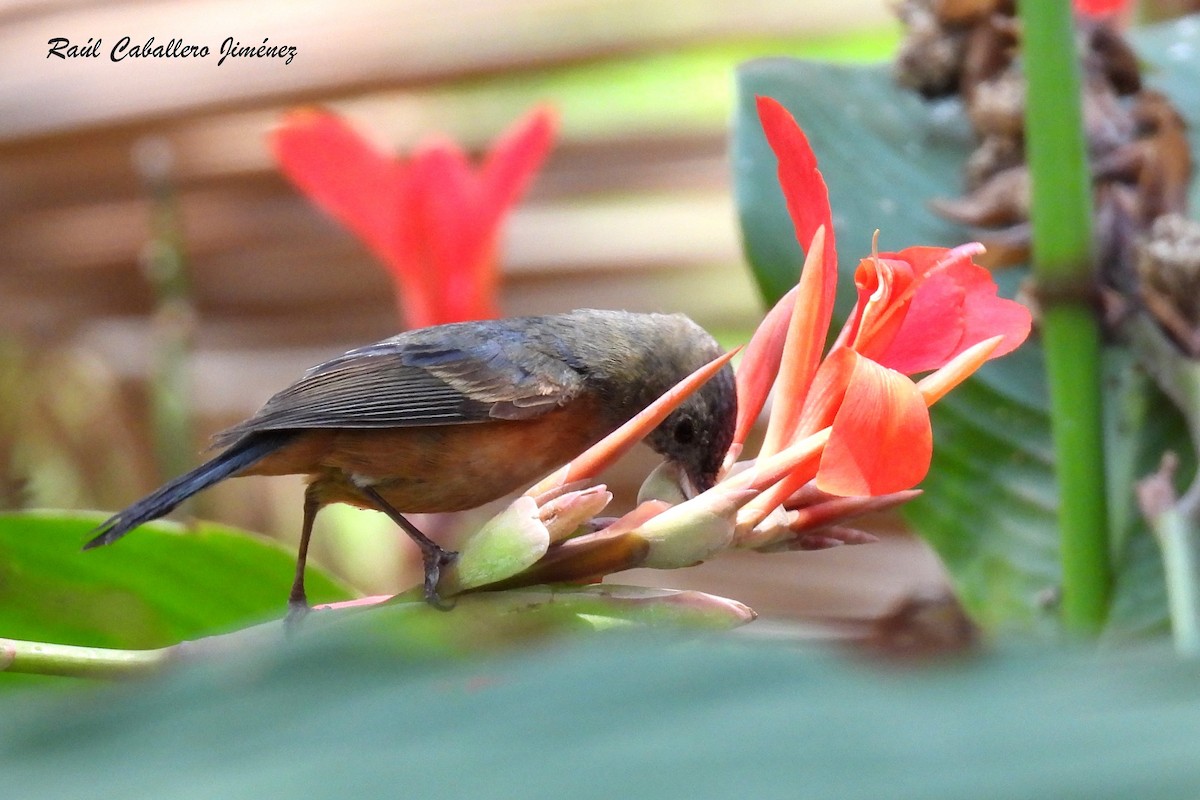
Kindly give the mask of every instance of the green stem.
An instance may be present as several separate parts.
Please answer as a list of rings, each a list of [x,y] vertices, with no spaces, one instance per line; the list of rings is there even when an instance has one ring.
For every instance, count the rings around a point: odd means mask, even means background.
[[[1200,530],[1177,505],[1149,521],[1162,550],[1169,608],[1173,635],[1177,649],[1181,654],[1193,657],[1200,656]]]
[[[1157,481],[1156,503],[1143,502],[1143,513],[1159,544],[1162,553],[1172,630],[1177,648],[1184,655],[1200,656],[1200,474],[1194,477],[1191,485],[1181,499],[1175,496],[1172,468],[1145,480],[1141,486]],[[1200,454],[1200,364],[1183,356],[1172,342],[1167,339],[1154,321],[1140,314],[1130,324],[1131,340],[1140,363],[1180,411],[1188,424],[1193,452]]]
[[[112,679],[143,677],[179,663],[223,658],[257,649],[287,647],[291,641],[334,625],[357,624],[379,632],[395,643],[400,658],[464,656],[490,650],[515,647],[553,635],[610,630],[642,629],[684,632],[700,630],[731,630],[755,619],[753,610],[735,601],[694,591],[605,584],[560,585],[457,596],[453,614],[430,607],[416,591],[367,606],[344,605],[310,612],[299,626],[287,627],[279,620],[152,650],[122,650],[0,639],[0,672]]]
[[[1024,68],[1028,80],[1026,138],[1032,181],[1033,270],[1043,299],[1042,329],[1047,362],[1060,501],[1063,622],[1070,632],[1095,634],[1107,617],[1112,580],[1106,504],[1101,383],[1100,328],[1092,303],[1091,187],[1082,122],[1079,68],[1070,3],[1065,0],[1025,0],[1018,5],[1022,26]]]
[[[140,677],[151,673],[162,667],[171,655],[172,648],[152,650],[121,650],[6,639],[0,639],[0,671],[71,677],[110,678]]]

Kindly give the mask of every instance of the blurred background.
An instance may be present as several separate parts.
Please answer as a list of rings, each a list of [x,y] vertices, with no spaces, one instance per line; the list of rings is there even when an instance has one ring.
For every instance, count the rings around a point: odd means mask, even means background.
[[[282,179],[267,146],[267,134],[289,108],[313,103],[333,108],[391,152],[404,152],[432,134],[449,135],[473,153],[538,102],[556,107],[560,133],[547,163],[507,224],[502,249],[501,308],[508,314],[550,313],[584,306],[686,312],[730,346],[745,341],[764,311],[740,252],[726,150],[735,64],[766,54],[881,61],[891,54],[900,32],[885,0],[779,1],[490,0],[452,5],[419,0],[115,2],[0,2],[0,506],[118,509],[199,460],[210,434],[243,418],[314,363],[395,333],[401,325],[388,276],[363,245]],[[689,571],[628,575],[629,581],[699,588],[747,601],[769,620],[872,620],[910,599],[945,591],[938,561],[890,517],[873,523],[881,544],[811,553],[731,556]],[[313,559],[365,592],[395,592],[415,581],[406,541],[383,516],[334,506],[319,516]],[[302,485],[298,477],[224,482],[177,515],[214,519],[293,542],[299,533]],[[208,45],[215,53],[204,59],[108,59],[108,50],[121,36]],[[232,59],[218,66],[216,48],[227,37],[296,47],[294,60]],[[648,450],[627,458],[608,478],[625,509],[654,460]],[[100,58],[49,59],[48,39],[103,39]],[[482,518],[485,513],[423,523],[448,535]]]

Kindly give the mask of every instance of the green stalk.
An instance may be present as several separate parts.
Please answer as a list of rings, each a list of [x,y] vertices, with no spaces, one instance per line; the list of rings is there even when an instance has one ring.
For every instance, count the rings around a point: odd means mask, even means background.
[[[1192,657],[1200,657],[1200,474],[1196,475],[1183,497],[1178,497],[1174,488],[1177,459],[1169,457],[1158,472],[1139,482],[1138,491],[1143,515],[1161,547],[1172,631],[1176,646],[1180,653]],[[1133,322],[1131,340],[1139,362],[1182,413],[1187,422],[1193,450],[1200,461],[1200,363],[1183,356],[1175,345],[1165,337],[1154,321],[1143,315]]]
[[[1022,26],[1024,68],[1027,79],[1026,143],[1032,178],[1032,211],[1033,269],[1042,302],[1042,329],[1047,365],[1060,500],[1062,587],[1062,614],[1065,627],[1073,633],[1097,634],[1106,619],[1112,582],[1105,489],[1101,378],[1100,328],[1094,306],[1093,263],[1091,227],[1092,198],[1081,112],[1080,73],[1069,0],[1024,0],[1017,5]]]
[[[364,605],[343,604],[313,611],[298,625],[288,626],[278,619],[241,629],[151,650],[123,650],[26,641],[0,638],[0,672],[106,679],[146,677],[171,666],[209,659],[221,659],[259,649],[279,649],[300,636],[313,634],[335,625],[359,625],[359,635],[369,630],[393,643],[399,659],[459,657],[515,647],[553,635],[639,629],[681,633],[699,630],[730,630],[753,621],[756,612],[741,603],[701,592],[595,583],[587,586],[563,585],[458,595],[453,615],[427,605],[417,589],[379,603]]]
[[[1195,523],[1177,505],[1168,509],[1161,515],[1148,520],[1162,549],[1168,600],[1173,636],[1177,650],[1183,655],[1194,657],[1200,656],[1200,544]]]
[[[123,650],[6,639],[0,639],[0,671],[70,677],[107,678],[127,678],[148,675],[161,668],[171,656],[172,647],[153,650]]]

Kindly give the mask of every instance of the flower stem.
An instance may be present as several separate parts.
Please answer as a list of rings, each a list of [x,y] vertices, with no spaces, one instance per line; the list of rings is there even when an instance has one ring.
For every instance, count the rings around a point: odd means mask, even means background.
[[[1025,0],[1017,4],[1022,26],[1024,66],[1028,83],[1026,137],[1032,185],[1033,270],[1042,300],[1042,327],[1047,364],[1060,501],[1063,623],[1070,632],[1094,634],[1102,627],[1108,611],[1112,577],[1108,539],[1101,388],[1100,325],[1094,310],[1091,223],[1091,187],[1082,122],[1079,68],[1069,1]]]
[[[0,671],[70,677],[111,678],[138,677],[152,673],[163,666],[170,657],[172,648],[152,650],[122,650],[6,639],[0,639]]]
[[[1138,482],[1138,493],[1143,515],[1161,547],[1172,630],[1176,646],[1181,654],[1200,658],[1200,475],[1196,475],[1182,497],[1177,497],[1174,486],[1174,475],[1179,459],[1173,454],[1168,454],[1158,472]],[[1183,356],[1151,319],[1142,316],[1133,320],[1131,339],[1139,362],[1181,412],[1187,422],[1193,450],[1200,457],[1200,363]]]
[[[492,649],[518,647],[536,638],[575,632],[639,629],[672,631],[729,630],[754,620],[756,612],[741,603],[701,592],[606,584],[545,586],[505,591],[486,591],[458,596],[452,615],[430,607],[416,590],[364,607],[345,604],[312,611],[299,627],[287,628],[281,620],[273,620],[237,630],[149,650],[122,650],[27,641],[0,638],[0,673],[7,672],[101,679],[143,678],[174,665],[234,656],[256,650],[278,650],[301,638],[338,624],[360,624],[359,635],[368,629],[394,643],[404,658],[464,656]]]

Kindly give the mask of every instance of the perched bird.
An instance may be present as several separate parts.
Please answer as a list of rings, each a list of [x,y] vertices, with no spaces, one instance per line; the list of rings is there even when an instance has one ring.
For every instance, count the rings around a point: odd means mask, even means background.
[[[439,571],[456,558],[402,517],[404,513],[447,512],[473,508],[522,488],[565,463],[621,425],[687,375],[721,354],[709,333],[684,316],[583,309],[564,314],[457,323],[412,330],[347,353],[308,370],[300,380],[270,398],[255,415],[216,436],[215,445],[224,448],[218,455],[106,520],[85,549],[112,543],[139,525],[165,515],[190,496],[230,476],[305,474],[308,478],[296,574],[288,602],[293,613],[308,609],[304,583],[305,562],[314,519],[321,506],[338,502],[385,512],[415,541],[423,555],[426,599],[437,606]],[[694,491],[712,486],[734,433],[737,400],[732,372],[728,365],[665,419],[646,439],[653,449],[678,465]]]

